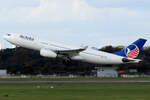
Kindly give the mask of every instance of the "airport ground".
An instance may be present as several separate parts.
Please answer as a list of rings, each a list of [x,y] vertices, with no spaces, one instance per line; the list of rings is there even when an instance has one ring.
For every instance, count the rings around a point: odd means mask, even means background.
[[[10,77],[5,78],[7,77],[0,78],[0,84],[5,83],[150,83],[150,77],[146,77],[144,78],[145,77],[141,78],[143,77],[137,78],[106,78],[90,77],[77,77],[73,78],[65,77],[42,77],[30,76],[29,78],[29,76],[25,78],[23,78],[19,76],[15,77],[17,76],[13,77],[10,78]]]
[[[1,83],[0,86],[0,100],[150,100],[150,94],[149,96],[150,90],[150,84],[148,83]]]
[[[99,80],[97,81],[105,80],[109,80],[107,81],[114,80],[139,80],[150,81],[150,76],[148,77],[139,77],[125,78],[120,78],[122,77],[118,78],[106,78],[92,77],[72,77],[74,78],[70,77],[66,76],[67,77],[63,76],[65,77],[61,76],[62,77],[56,77],[44,76],[40,77],[34,76],[29,76],[25,77],[19,76],[3,76],[5,77],[0,77],[0,81],[12,81],[10,80],[14,81],[17,80],[15,81],[19,80],[18,81],[24,80],[22,81],[26,80],[31,81],[86,81],[84,80],[91,81],[95,81]]]

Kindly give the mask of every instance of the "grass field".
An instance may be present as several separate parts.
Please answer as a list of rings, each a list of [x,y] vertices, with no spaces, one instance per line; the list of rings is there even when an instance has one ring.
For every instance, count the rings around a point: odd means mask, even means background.
[[[81,77],[71,78],[65,77],[67,78],[58,77],[54,78],[56,77],[52,78],[53,77],[48,78],[45,78],[33,76],[34,77],[20,78],[0,78],[0,82],[2,80],[11,80],[9,81],[14,80],[12,81],[17,80],[47,80],[51,81],[60,80],[150,80],[150,77],[148,77],[142,78],[144,77],[138,78],[105,78],[91,77]]]
[[[148,83],[55,83],[48,83],[43,84],[39,83],[30,84],[26,84],[22,83],[24,84],[0,84],[0,100],[150,100],[150,84]],[[54,86],[54,88],[49,88],[52,86]]]

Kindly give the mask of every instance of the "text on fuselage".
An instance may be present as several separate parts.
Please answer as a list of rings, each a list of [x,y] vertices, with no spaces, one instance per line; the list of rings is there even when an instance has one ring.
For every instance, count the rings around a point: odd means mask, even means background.
[[[20,35],[20,38],[32,41],[34,41],[34,38],[27,36]]]

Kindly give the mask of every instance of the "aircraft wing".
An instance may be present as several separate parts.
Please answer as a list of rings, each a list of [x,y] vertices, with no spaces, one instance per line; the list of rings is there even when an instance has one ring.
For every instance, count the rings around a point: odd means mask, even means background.
[[[69,57],[75,56],[79,54],[81,52],[87,49],[89,47],[87,46],[83,47],[82,47],[78,49],[74,49],[64,50],[56,50],[55,52],[59,55],[61,55]]]

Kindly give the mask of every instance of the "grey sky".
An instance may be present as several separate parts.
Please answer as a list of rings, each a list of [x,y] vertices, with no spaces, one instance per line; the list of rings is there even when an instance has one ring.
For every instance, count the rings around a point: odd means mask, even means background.
[[[40,37],[45,38],[49,40],[60,42],[71,45],[85,45],[101,47],[107,45],[127,45],[134,41],[140,37],[148,39],[150,38],[150,27],[149,29],[150,23],[150,6],[149,8],[150,1],[146,0],[0,0],[0,40],[4,47],[9,47],[8,43],[3,40],[2,37],[5,33],[31,33]],[[147,46],[150,42],[148,41]]]

